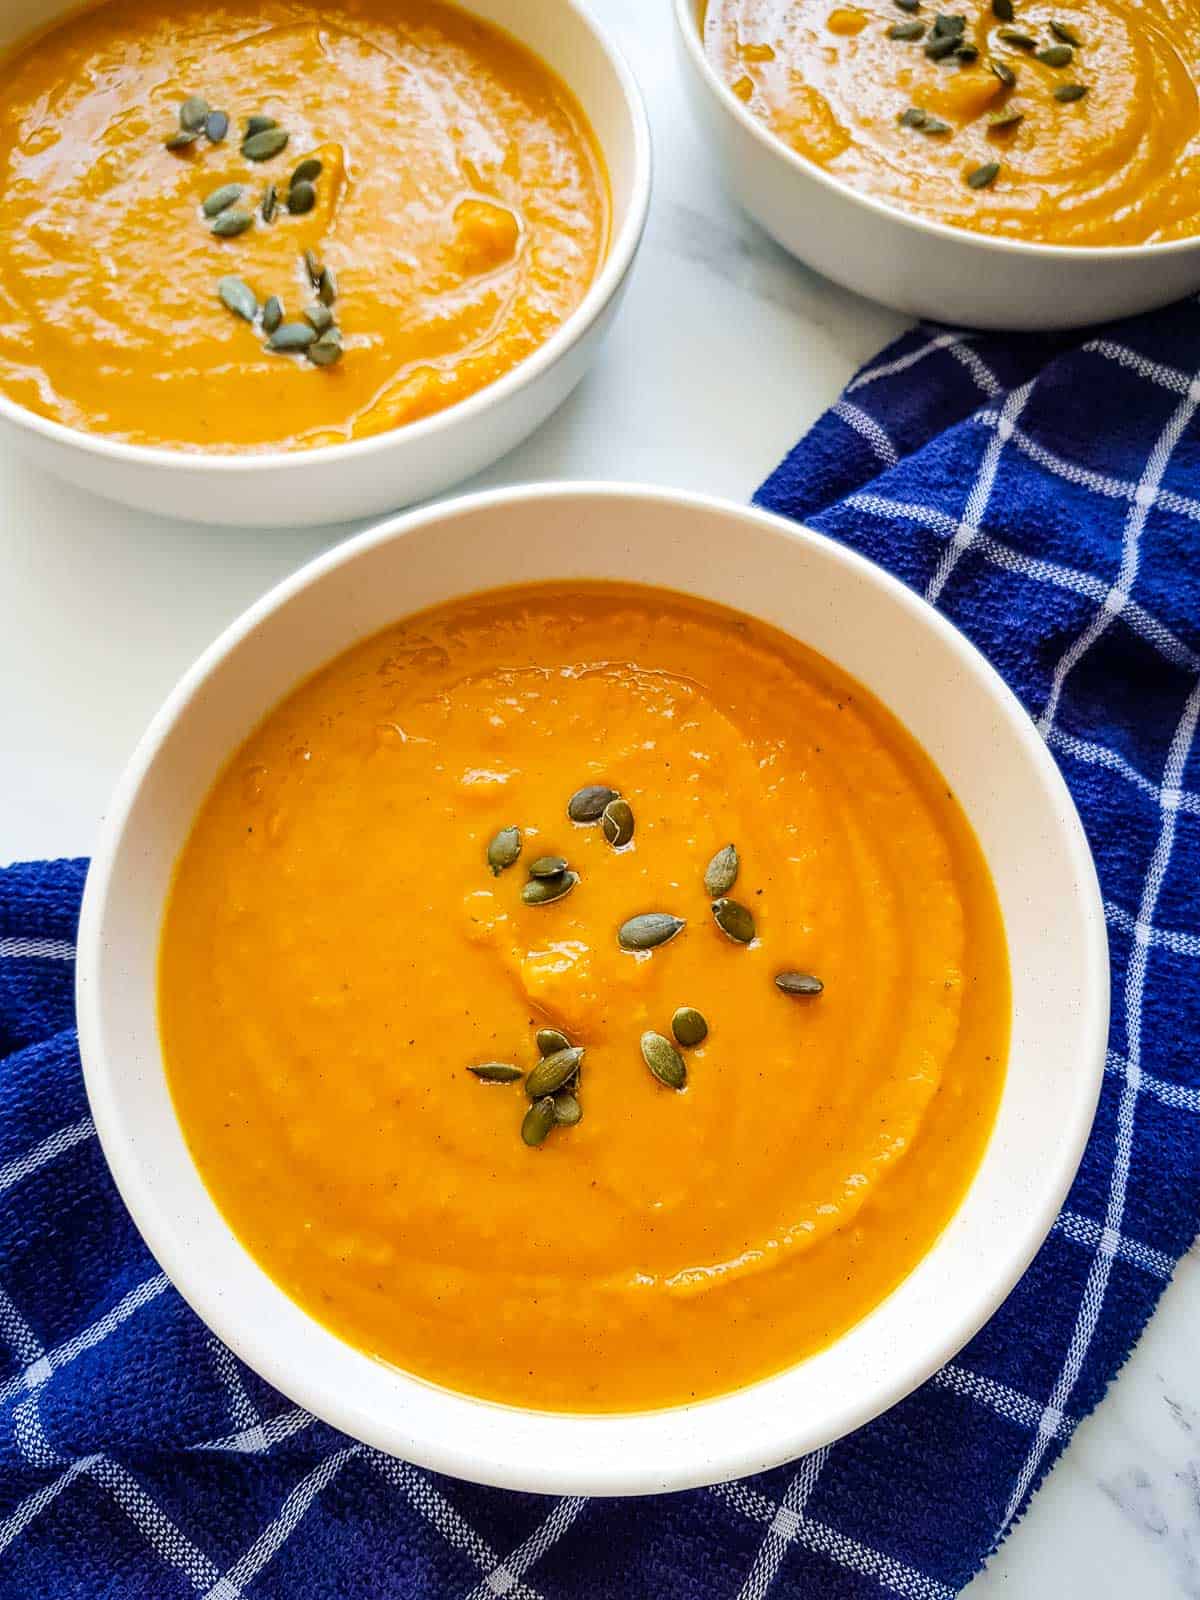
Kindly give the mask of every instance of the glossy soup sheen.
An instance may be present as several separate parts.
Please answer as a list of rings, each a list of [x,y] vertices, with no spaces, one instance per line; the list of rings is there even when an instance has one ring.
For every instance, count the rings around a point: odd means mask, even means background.
[[[267,717],[218,777],[183,851],[165,919],[161,961],[161,1028],[170,1086],[190,1149],[217,1203],[255,1258],[297,1302],[350,1342],[397,1366],[461,1391],[530,1407],[583,1411],[655,1408],[740,1387],[819,1349],[872,1308],[922,1258],[957,1207],[989,1136],[1002,1084],[1011,1012],[1007,957],[997,900],[974,833],[928,757],[878,702],[824,659],[742,615],[658,590],[588,584],[504,590],[419,615],[359,644],[307,681]],[[578,1127],[556,1129],[539,1149],[522,1144],[523,1086],[480,1083],[467,1067],[493,1059],[533,1067],[536,1028],[550,1023],[585,1047]],[[687,1004],[707,1015],[709,1039],[687,1053],[687,1089],[664,1089],[644,1066],[638,1039]],[[743,860],[734,895],[754,910],[757,940],[739,947],[716,928],[702,881],[708,859],[732,839]],[[618,787],[633,806],[637,833],[623,851],[565,816],[571,792],[593,781]],[[567,856],[582,880],[564,900],[534,908],[521,901],[528,863],[546,853]],[[617,926],[646,910],[688,919],[675,941],[642,955],[618,948]],[[484,858],[490,838],[511,823],[525,830],[522,860],[493,877]],[[776,972],[798,967],[824,979],[818,999],[789,998],[773,986]]]
[[[380,433],[451,406],[492,382],[539,348],[579,305],[603,261],[608,229],[607,180],[591,130],[573,97],[547,67],[508,36],[436,0],[111,0],[47,30],[7,61],[0,82],[0,390],[57,422],[131,442],[229,451],[320,446]],[[302,260],[308,248],[334,270],[345,353],[339,364],[319,369],[302,356],[267,353],[262,328],[238,319],[216,297],[222,276],[240,276],[262,304],[275,293],[294,322],[314,297]],[[313,210],[263,223],[257,206],[269,181],[283,192],[298,161],[314,153],[322,162]],[[228,138],[171,153],[164,145],[191,93],[231,115]],[[237,238],[216,237],[200,202],[228,183],[240,183],[255,225]],[[263,163],[242,158],[244,120],[254,112],[271,116],[290,133],[286,150]]]
[[[706,51],[731,89],[780,139],[854,187],[930,219],[1012,239],[1086,246],[1127,245],[1189,237],[1200,230],[1200,58],[1195,47],[1197,12],[1190,0],[1108,0],[1101,6],[1013,0],[1013,20],[1001,20],[987,0],[941,6],[930,0],[908,13],[889,0],[709,0],[705,22]],[[963,41],[979,49],[976,62],[932,61],[924,53],[938,10],[964,17]],[[947,131],[933,134],[899,124],[909,107],[922,108]],[[1052,22],[1077,41],[1061,66],[1038,60],[1039,52],[1064,46]],[[1000,168],[988,187],[970,188],[965,179],[995,161]],[[890,28],[919,23],[927,29],[922,40],[889,39]],[[991,126],[991,118],[1011,111],[1023,119],[1002,129]],[[1076,84],[1087,91],[1080,99],[1061,101],[1054,94]],[[1033,40],[1033,50],[1004,40],[1007,31]],[[993,62],[1016,79],[1010,87],[992,70]]]

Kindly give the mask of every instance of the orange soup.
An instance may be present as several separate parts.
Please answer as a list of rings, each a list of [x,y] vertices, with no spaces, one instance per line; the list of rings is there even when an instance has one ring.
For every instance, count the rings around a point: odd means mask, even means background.
[[[314,447],[374,435],[453,405],[503,375],[541,346],[581,302],[605,257],[608,223],[607,182],[594,138],[578,103],[550,70],[510,37],[437,0],[108,0],[37,36],[7,61],[0,85],[0,391],[52,420],[133,443],[235,451]]]
[[[660,1407],[741,1387],[822,1348],[879,1302],[926,1253],[960,1202],[989,1136],[1003,1081],[1010,1015],[1007,951],[996,896],[976,838],[932,762],[879,702],[825,660],[757,621],[679,595],[633,587],[579,584],[498,591],[416,616],[350,649],[275,708],[219,775],[183,851],[164,920],[160,1024],[169,1083],[194,1159],[231,1226],[266,1271],[309,1313],[373,1356],[456,1390],[531,1407],[587,1412]]]
[[[706,52],[735,94],[785,143],[857,188],[922,216],[974,230],[1028,241],[1093,246],[1137,244],[1192,236],[1200,227],[1200,60],[1194,47],[1196,12],[1191,0],[1112,0],[1100,9],[1040,0],[981,0],[942,11],[930,0],[709,0],[705,22]]]

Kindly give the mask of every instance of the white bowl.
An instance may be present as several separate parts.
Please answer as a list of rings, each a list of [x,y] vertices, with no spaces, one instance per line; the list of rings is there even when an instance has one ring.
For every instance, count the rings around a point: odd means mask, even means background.
[[[1050,1228],[1083,1152],[1103,1072],[1108,1012],[1107,944],[1098,884],[1081,825],[1060,773],[1017,700],[974,648],[934,610],[882,570],[833,542],[760,511],[693,495],[616,485],[564,485],[497,491],[418,511],[340,546],[277,587],[223,634],[175,689],[143,738],[118,786],[89,875],[78,939],[78,1023],[87,1087],[102,1145],[124,1199],[156,1258],[197,1312],[234,1351],[280,1390],[339,1428],[386,1451],[463,1478],[530,1491],[626,1494],[678,1489],[763,1469],[834,1439],[904,1397],[973,1335],[1015,1284]],[[806,641],[866,684],[908,725],[945,774],[976,828],[999,891],[1012,961],[1012,1057],[994,1132],[965,1201],[929,1254],[887,1300],[826,1350],[763,1382],[699,1405],[628,1415],[552,1415],[471,1399],[394,1370],[355,1350],[310,1318],[257,1266],[224,1221],[189,1158],[165,1080],[156,1022],[155,969],[161,918],[173,864],[216,771],[267,710],[317,665],[401,615],[471,591],[503,540],[504,582],[603,577],[670,586],[739,608]]]
[[[777,138],[726,85],[704,52],[703,0],[674,0],[677,42],[691,104],[729,192],[776,241],[807,264],[846,287],[913,317],[985,328],[1034,330],[1076,327],[1154,309],[1200,288],[1200,236],[1156,245],[1096,247],[1056,246],[996,238],[916,216],[851,187]]]
[[[0,429],[34,462],[84,489],[162,515],[244,526],[316,525],[372,515],[432,496],[472,475],[519,444],[561,404],[584,375],[617,309],[643,232],[651,191],[651,148],[648,122],[639,88],[622,55],[579,0],[455,0],[464,9],[513,34],[555,70],[577,97],[594,130],[609,173],[612,209],[609,251],[600,271],[578,308],[541,348],[501,378],[453,407],[386,433],[341,445],[301,451],[248,454],[206,454],[123,443],[51,421],[0,395]],[[78,10],[78,0],[8,0],[0,9],[0,52],[32,30]]]

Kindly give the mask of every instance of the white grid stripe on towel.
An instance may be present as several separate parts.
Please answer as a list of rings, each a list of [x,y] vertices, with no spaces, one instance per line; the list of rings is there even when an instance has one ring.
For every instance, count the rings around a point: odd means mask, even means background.
[[[781,1507],[769,1524],[750,1571],[738,1595],[738,1600],[763,1600],[778,1574],[787,1551],[799,1532],[802,1515],[820,1474],[829,1456],[829,1446],[803,1457],[785,1492]]]
[[[88,1116],[49,1135],[25,1154],[0,1167],[0,1192],[7,1190],[61,1154],[96,1135],[92,1118]]]
[[[75,958],[76,949],[74,944],[64,940],[45,938],[27,938],[7,936],[0,938],[0,959],[45,959],[69,962]]]
[[[940,350],[954,350],[969,340],[979,336],[963,330],[943,330],[931,336],[924,345],[888,362],[879,364],[863,371],[847,386],[845,393],[850,394],[878,380],[896,375],[913,367]]]
[[[486,1574],[471,1592],[467,1600],[489,1600],[495,1596],[514,1594],[522,1576],[562,1538],[588,1503],[586,1497],[570,1496],[558,1501],[549,1515],[512,1553]]]
[[[1200,1113],[1200,1090],[1188,1086],[1175,1084],[1147,1072],[1143,1069],[1139,1075],[1139,1091],[1151,1094],[1170,1107]],[[1106,1071],[1115,1076],[1127,1077],[1129,1070],[1127,1060],[1111,1049],[1106,1056]]]
[[[47,1380],[53,1373],[105,1339],[122,1323],[156,1298],[168,1287],[167,1275],[159,1273],[146,1280],[128,1293],[113,1307],[87,1329],[65,1341],[54,1349],[28,1362],[24,1371],[11,1378],[0,1387],[0,1405],[8,1403],[17,1395]]]
[[[1122,908],[1111,902],[1105,902],[1106,921],[1137,942],[1154,947],[1167,949],[1173,953],[1193,957],[1200,956],[1200,936],[1182,931],[1159,928],[1140,922]]]

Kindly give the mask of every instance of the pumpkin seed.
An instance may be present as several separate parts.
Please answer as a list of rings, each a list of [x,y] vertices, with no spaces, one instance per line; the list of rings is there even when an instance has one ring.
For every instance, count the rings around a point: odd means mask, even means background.
[[[977,190],[985,188],[992,184],[1000,170],[1000,163],[996,161],[990,161],[973,170],[966,175],[965,181],[970,188]]]
[[[331,327],[322,334],[307,350],[307,355],[310,362],[319,367],[326,367],[334,364],[341,359],[343,352],[342,339],[338,329]]]
[[[735,885],[740,868],[740,857],[734,844],[730,843],[717,852],[709,862],[704,875],[704,887],[711,900],[725,894]],[[927,121],[927,113],[921,112],[922,122],[909,122],[909,126],[922,127]]]
[[[199,131],[185,130],[180,130],[167,137],[164,142],[166,150],[174,151],[188,148],[196,142],[200,136]]]
[[[715,901],[712,906],[713,916],[718,926],[731,940],[740,944],[749,944],[755,937],[755,926],[753,917],[749,909],[735,901],[722,897]]]
[[[1022,32],[1003,30],[997,34],[1000,40],[1014,47],[1031,53],[1036,47],[1036,39]]]
[[[1088,92],[1087,86],[1076,83],[1058,85],[1054,91],[1054,97],[1058,102],[1068,103],[1077,101],[1083,98]]]
[[[571,1048],[570,1040],[561,1030],[551,1027],[546,1027],[538,1030],[535,1037],[540,1056],[544,1058],[555,1054],[563,1050]]]
[[[291,175],[290,184],[294,186],[301,182],[313,182],[320,174],[322,170],[322,163],[320,159],[314,156],[310,156],[299,163]]]
[[[1072,61],[1074,53],[1073,49],[1065,44],[1057,44],[1037,51],[1036,59],[1049,67],[1057,69],[1064,67]]]
[[[237,201],[242,193],[242,185],[231,183],[222,186],[210,193],[202,202],[202,210],[205,216],[211,218],[216,216]]]
[[[331,306],[336,302],[338,292],[337,282],[332,268],[324,265],[321,269],[316,285],[318,295],[324,305]]]
[[[262,326],[265,333],[269,336],[275,332],[283,321],[284,311],[282,303],[277,296],[271,295],[266,302],[263,309]]]
[[[306,271],[314,288],[319,288],[325,269],[315,251],[310,248],[304,251],[303,257]]]
[[[989,130],[1004,131],[1015,127],[1024,120],[1024,113],[1016,109],[1006,109],[992,115],[989,119]]]
[[[181,130],[198,133],[204,130],[209,113],[209,107],[203,97],[195,95],[187,97],[179,109],[179,122]]]
[[[530,877],[537,879],[556,878],[567,870],[568,864],[565,858],[558,856],[548,855],[537,858],[528,868]]]
[[[470,1066],[467,1070],[485,1083],[508,1084],[519,1081],[523,1076],[522,1070],[509,1064],[497,1062],[489,1062]]]
[[[1068,25],[1056,20],[1051,20],[1049,24],[1050,30],[1057,39],[1070,46],[1077,48],[1081,47],[1082,41]]]
[[[693,1047],[698,1045],[708,1036],[708,1025],[703,1015],[693,1007],[680,1007],[675,1012],[672,1019],[672,1031],[677,1042],[684,1047]]]
[[[252,226],[254,219],[251,214],[239,208],[224,210],[212,224],[211,232],[219,237],[226,238],[236,237]]]
[[[290,185],[287,202],[289,213],[293,215],[303,215],[312,211],[316,203],[316,190],[312,183],[305,181]]]
[[[957,36],[944,34],[930,38],[923,47],[925,55],[930,59],[936,61],[941,60],[956,52],[959,42]]]
[[[774,980],[776,987],[784,993],[797,996],[817,996],[823,992],[823,982],[813,975],[796,971],[786,971],[777,975]]]
[[[281,153],[288,143],[289,135],[287,130],[274,126],[248,135],[241,147],[241,153],[246,159],[258,162],[269,160]]]
[[[267,184],[261,203],[261,213],[263,221],[268,224],[273,221],[278,207],[278,191],[276,185],[272,182]]]
[[[989,64],[989,68],[993,75],[997,77],[1001,83],[1010,88],[1015,86],[1017,79],[1014,70],[1005,63],[992,60]]]
[[[204,132],[209,142],[215,144],[222,143],[226,138],[230,123],[229,115],[220,109],[209,113],[205,123]]]
[[[666,913],[648,913],[638,915],[626,921],[618,930],[618,942],[624,950],[639,952],[654,949],[672,940],[685,927],[685,920]]]
[[[550,904],[562,898],[572,890],[579,882],[579,874],[573,871],[567,871],[554,878],[542,879],[531,879],[522,889],[522,899],[525,904],[532,906]]]
[[[522,831],[514,825],[502,829],[496,834],[487,846],[486,856],[487,862],[494,876],[498,876],[502,871],[511,866],[518,860],[522,849]]]
[[[260,133],[277,128],[278,124],[275,118],[265,114],[253,114],[246,119],[244,137],[248,138]]]
[[[532,1101],[554,1093],[566,1086],[574,1077],[584,1057],[584,1047],[568,1047],[542,1059],[527,1076],[525,1088],[528,1096]]]
[[[671,1042],[657,1032],[647,1031],[641,1035],[640,1046],[643,1059],[656,1079],[670,1089],[680,1090],[686,1085],[687,1069],[682,1057]]]
[[[936,118],[929,118],[923,127],[921,131],[928,136],[942,135],[951,131],[949,124]]]
[[[317,302],[306,307],[303,313],[304,317],[316,331],[320,335],[328,331],[333,325],[333,315],[329,308]]]
[[[601,824],[607,842],[615,849],[621,849],[630,842],[635,830],[635,821],[632,809],[626,800],[620,797],[609,802],[604,809],[601,818]]]
[[[608,804],[619,797],[618,792],[604,785],[588,785],[576,791],[568,802],[567,813],[569,819],[577,823],[593,823],[599,820]]]
[[[253,321],[258,311],[258,302],[253,290],[241,279],[233,275],[222,277],[218,284],[218,295],[224,305],[238,316],[249,322]]]
[[[926,31],[925,24],[915,20],[908,22],[903,22],[891,25],[887,31],[887,37],[892,40],[907,42],[915,41],[921,39]]]
[[[919,10],[920,0],[893,0],[893,2],[900,10],[911,14]]]
[[[979,55],[978,47],[971,43],[964,43],[959,45],[955,52],[955,58],[967,65],[977,60]]]
[[[953,37],[957,39],[961,38],[965,30],[965,17],[960,14],[938,14],[935,18],[932,31],[934,37]]]
[[[998,21],[1011,22],[1014,18],[1014,11],[1013,0],[992,0],[992,14]]]
[[[540,1146],[546,1139],[555,1122],[555,1100],[548,1096],[533,1104],[526,1113],[521,1126],[521,1138],[526,1145],[532,1147]]]
[[[267,341],[267,349],[277,353],[293,353],[306,351],[316,338],[315,332],[308,323],[301,322],[289,322],[280,325]]]
[[[555,1121],[558,1126],[576,1126],[582,1119],[582,1109],[576,1096],[569,1092],[562,1092],[554,1097],[555,1113]]]
[[[899,115],[898,120],[901,126],[916,129],[924,128],[928,120],[928,113],[922,108],[913,106],[907,109]]]

